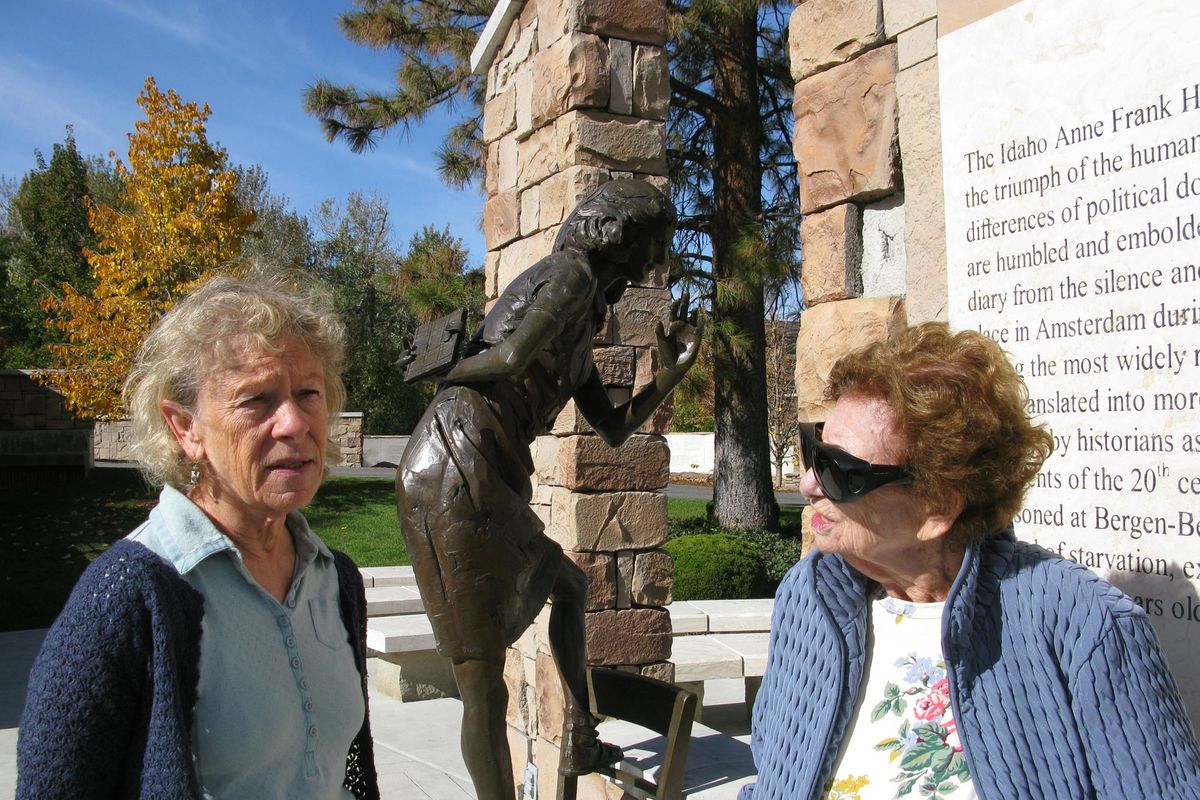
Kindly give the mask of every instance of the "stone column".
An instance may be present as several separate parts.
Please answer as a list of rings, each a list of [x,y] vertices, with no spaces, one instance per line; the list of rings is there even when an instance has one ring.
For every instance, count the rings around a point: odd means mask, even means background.
[[[549,253],[564,218],[591,189],[613,177],[643,177],[665,191],[665,123],[669,93],[665,51],[667,20],[665,0],[530,0],[505,32],[488,70],[483,136],[487,145],[485,225],[487,292],[494,299],[513,277]],[[670,408],[664,408],[621,448],[608,448],[569,404],[550,434],[535,442],[534,507],[551,535],[589,576],[587,636],[590,663],[630,669],[670,680],[671,623],[665,605],[671,600],[671,560],[664,551],[669,455],[663,434],[669,429]],[[555,796],[564,697],[547,639],[548,609],[508,653],[509,733],[514,777],[521,784],[528,763],[536,765],[538,797]],[[670,300],[664,267],[643,286],[630,287],[596,340],[595,361],[614,401],[626,399],[650,380],[656,365],[654,324],[668,314]],[[581,780],[580,797],[599,796],[596,785]]]
[[[806,0],[793,13],[790,29],[792,74],[796,80],[794,149],[800,175],[801,210],[806,216],[800,228],[804,257],[802,279],[808,309],[802,314],[797,346],[797,395],[801,419],[820,420],[827,412],[822,393],[832,364],[849,349],[887,335],[904,323],[904,217],[896,93],[897,45],[886,40],[882,7],[874,0]]]

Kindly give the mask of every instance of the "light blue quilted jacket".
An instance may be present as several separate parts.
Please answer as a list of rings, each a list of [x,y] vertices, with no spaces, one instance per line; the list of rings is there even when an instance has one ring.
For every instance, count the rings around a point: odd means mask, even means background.
[[[970,548],[947,599],[942,636],[954,716],[976,791],[981,800],[1170,799],[1200,798],[1200,757],[1192,728],[1146,615],[1131,599],[1084,568],[1006,534]],[[752,747],[758,771],[757,783],[743,788],[738,800],[797,800],[816,797],[828,781],[863,678],[869,593],[878,587],[837,557],[812,553],[790,571],[777,591],[767,669],[754,707]]]

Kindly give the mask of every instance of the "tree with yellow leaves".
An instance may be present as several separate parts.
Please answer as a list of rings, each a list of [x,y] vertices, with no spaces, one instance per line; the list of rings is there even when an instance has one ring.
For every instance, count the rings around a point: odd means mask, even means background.
[[[97,286],[87,295],[64,283],[61,297],[49,297],[43,306],[50,316],[48,323],[65,332],[68,342],[51,348],[60,369],[40,373],[38,378],[61,391],[74,411],[86,417],[115,417],[121,414],[120,388],[140,344],[154,323],[187,291],[215,271],[228,269],[239,254],[242,237],[254,218],[236,202],[237,173],[228,166],[225,151],[206,141],[206,122],[211,112],[207,104],[185,103],[174,90],[161,91],[149,76],[137,101],[147,117],[135,123],[136,131],[129,135],[129,164],[116,160],[116,170],[124,182],[119,211],[108,206],[89,203],[89,220],[99,245],[84,252]]]

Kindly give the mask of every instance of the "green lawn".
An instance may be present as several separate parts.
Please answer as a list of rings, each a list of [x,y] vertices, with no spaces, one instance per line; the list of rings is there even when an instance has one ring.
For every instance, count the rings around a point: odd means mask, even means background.
[[[84,482],[33,488],[27,485],[0,487],[0,502],[4,503],[6,522],[0,529],[0,544],[5,555],[0,571],[0,631],[45,627],[53,621],[86,564],[143,521],[158,498],[136,471],[127,469],[95,469]],[[334,477],[323,486],[305,514],[315,532],[332,547],[348,553],[361,567],[409,563],[396,518],[393,483],[390,479]],[[668,514],[675,521],[705,517],[704,500],[669,499]],[[784,522],[799,521],[799,509],[784,508]]]
[[[88,563],[142,522],[157,500],[157,491],[148,487],[137,471],[129,469],[94,469],[84,482],[34,487],[27,485],[0,487],[0,501],[5,509],[5,524],[0,527],[0,546],[5,554],[0,571],[0,631],[45,627],[52,622]],[[332,547],[347,552],[363,567],[409,563],[396,522],[393,481],[382,479],[331,478],[305,513],[313,529]]]

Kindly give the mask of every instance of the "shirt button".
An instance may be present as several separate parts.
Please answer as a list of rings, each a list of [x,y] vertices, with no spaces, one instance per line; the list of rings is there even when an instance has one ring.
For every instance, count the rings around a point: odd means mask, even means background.
[[[300,680],[300,685],[302,689],[307,690],[309,687],[309,683],[306,678]]]
[[[312,701],[306,701],[303,706],[305,711],[310,712],[313,710],[313,705]]]
[[[300,659],[297,657],[293,657],[290,662],[292,667],[298,669],[300,666]]]
[[[295,597],[288,598],[287,604],[289,608],[295,608],[297,604],[297,601]]]
[[[296,645],[296,641],[294,637],[290,636],[286,640],[286,646],[289,648],[294,648]]]
[[[287,615],[280,615],[276,618],[280,627],[285,627],[289,624],[289,620]]]
[[[317,734],[317,727],[314,725],[308,729],[308,735],[315,738]]]

